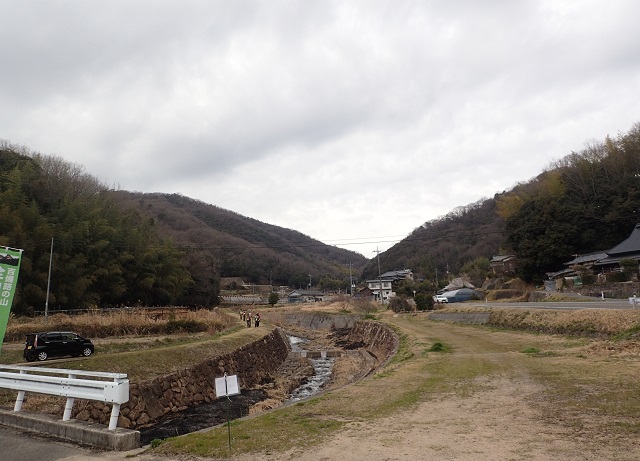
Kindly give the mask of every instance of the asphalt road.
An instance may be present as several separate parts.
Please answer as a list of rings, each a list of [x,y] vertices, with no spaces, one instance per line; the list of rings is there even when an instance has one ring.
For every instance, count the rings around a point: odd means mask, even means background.
[[[53,438],[24,432],[0,425],[0,461],[125,461],[129,459],[141,459],[130,457],[135,454],[139,454],[142,449],[128,452],[114,452],[97,450],[72,444]],[[171,458],[159,458],[144,456],[144,461],[171,461]]]
[[[77,456],[86,456],[87,461],[91,459],[92,453],[90,450],[79,447],[49,438],[32,435],[5,427],[0,426],[0,461],[55,461],[68,459]],[[83,458],[76,458],[80,460]]]

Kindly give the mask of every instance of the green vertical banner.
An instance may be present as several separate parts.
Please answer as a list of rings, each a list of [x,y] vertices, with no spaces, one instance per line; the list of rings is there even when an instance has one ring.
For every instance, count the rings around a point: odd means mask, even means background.
[[[4,338],[17,283],[22,252],[23,250],[4,247],[0,246],[0,348]]]

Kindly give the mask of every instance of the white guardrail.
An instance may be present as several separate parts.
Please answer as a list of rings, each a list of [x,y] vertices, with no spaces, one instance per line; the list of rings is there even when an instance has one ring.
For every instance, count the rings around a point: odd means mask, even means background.
[[[109,425],[109,430],[116,430],[121,405],[129,400],[129,381],[126,374],[63,369],[26,367],[20,366],[0,365],[0,387],[19,391],[14,408],[15,413],[21,411],[25,392],[30,392],[67,397],[63,418],[63,421],[70,421],[75,398],[99,401],[112,404],[112,410]]]

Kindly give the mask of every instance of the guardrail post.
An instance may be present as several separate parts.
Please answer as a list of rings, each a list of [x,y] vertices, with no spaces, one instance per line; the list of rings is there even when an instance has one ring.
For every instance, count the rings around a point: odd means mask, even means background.
[[[117,428],[117,424],[119,417],[120,410],[121,404],[115,403],[112,404],[112,409],[108,429],[110,430],[114,430]]]
[[[71,397],[67,398],[63,417],[63,421],[69,421],[71,418],[72,410],[75,398]],[[77,375],[73,374],[69,374],[68,377],[71,379],[75,379]]]
[[[117,424],[119,417],[120,410],[121,404],[116,402],[112,403],[112,408],[108,430],[114,430],[117,428]],[[115,383],[121,383],[127,381],[124,379],[113,378]]]
[[[22,408],[23,400],[24,402],[25,391],[22,390],[18,392],[18,393],[14,407],[14,412],[20,412]],[[26,374],[26,370],[20,370],[20,374]]]

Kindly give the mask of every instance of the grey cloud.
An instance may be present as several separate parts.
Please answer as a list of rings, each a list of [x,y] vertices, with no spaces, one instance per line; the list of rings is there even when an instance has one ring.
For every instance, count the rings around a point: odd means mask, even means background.
[[[179,191],[248,214],[276,208],[272,203],[287,203],[292,211],[258,216],[270,222],[285,218],[313,227],[304,210],[312,201],[326,231],[375,225],[365,219],[332,223],[330,214],[345,216],[356,206],[358,216],[394,215],[403,217],[385,222],[386,234],[404,234],[432,217],[533,176],[552,159],[579,148],[585,140],[628,128],[635,120],[640,77],[639,42],[635,41],[640,2],[486,1],[435,2],[343,1],[125,1],[104,2],[59,0],[20,2],[0,0],[0,59],[4,69],[0,85],[0,137],[86,165],[88,171],[134,190]],[[382,193],[396,197],[390,209],[363,211]],[[476,175],[472,184],[457,183],[458,170],[470,166]],[[412,223],[417,211],[424,217]]]

